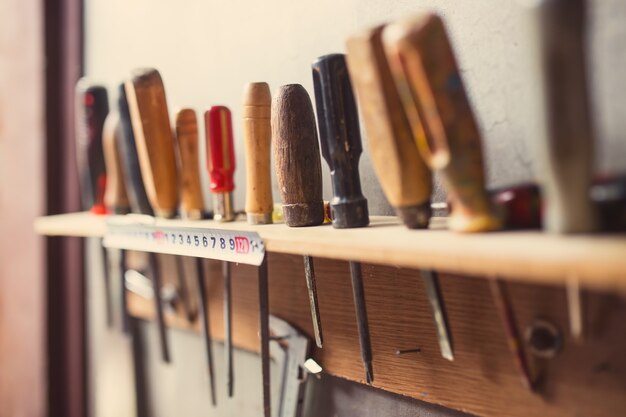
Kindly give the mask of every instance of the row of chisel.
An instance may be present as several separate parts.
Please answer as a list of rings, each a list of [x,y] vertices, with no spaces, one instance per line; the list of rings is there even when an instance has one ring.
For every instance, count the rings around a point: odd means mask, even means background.
[[[575,108],[581,128],[575,141],[564,141],[557,125],[553,126],[545,150],[551,163],[544,176],[549,184],[543,204],[537,187],[532,185],[488,192],[486,188],[480,130],[473,112],[443,20],[434,13],[425,14],[370,29],[347,39],[347,53],[320,56],[312,65],[317,122],[311,99],[303,86],[295,84],[281,86],[272,99],[267,83],[249,83],[245,88],[242,116],[246,163],[246,217],[249,224],[272,224],[274,204],[271,185],[272,153],[284,220],[289,228],[321,225],[327,216],[322,194],[321,154],[330,169],[333,197],[329,205],[333,228],[368,227],[369,217],[367,201],[362,192],[359,175],[359,160],[362,150],[357,102],[361,111],[373,166],[386,197],[404,224],[411,229],[428,228],[431,217],[432,172],[439,173],[448,192],[449,229],[467,233],[540,226],[542,204],[547,207],[546,229],[565,233],[591,230],[596,214],[582,213],[580,207],[606,207],[605,201],[590,198],[590,176],[578,180],[578,193],[562,178],[573,162],[586,163],[590,139],[587,112]],[[109,115],[103,132],[107,177],[105,181],[103,161],[96,156],[97,137],[108,109],[106,89],[79,84],[78,113],[83,129],[79,130],[80,146],[81,182],[88,191],[85,204],[102,214],[106,205],[113,213],[134,212],[168,218],[178,215],[192,220],[207,218],[200,181],[197,118],[192,109],[178,111],[172,132],[162,79],[155,69],[138,70],[119,88],[118,111]],[[214,202],[212,219],[232,222],[236,217],[233,199],[235,162],[231,113],[225,106],[213,106],[205,114],[207,162]],[[583,26],[575,13],[558,14],[558,1],[542,12],[547,49],[543,50],[545,73],[554,75],[554,68],[566,63],[581,68]],[[361,353],[367,383],[375,381],[361,263],[349,262]],[[454,360],[453,344],[436,272],[424,269],[421,273],[433,313],[442,357]],[[265,416],[269,416],[269,309],[267,258],[259,268],[260,329]],[[308,290],[316,346],[323,347],[322,321],[317,296],[313,257],[304,255],[304,273]],[[228,393],[233,394],[230,266],[223,262]],[[196,259],[199,300],[208,359],[212,398],[215,403],[209,322],[202,259]],[[170,360],[160,295],[159,263],[155,254],[149,254],[149,273],[154,283],[155,305],[163,359]],[[516,337],[511,309],[499,283],[492,289],[510,337]],[[178,268],[179,291],[189,319],[193,317],[182,266]],[[571,56],[555,62],[549,59],[557,42],[567,42]],[[527,386],[534,385],[517,343],[513,349]],[[569,36],[565,41],[546,28],[551,21],[569,29]],[[567,93],[586,88],[581,79],[573,79]],[[556,153],[571,149],[567,162]],[[551,117],[556,110],[548,106],[546,111]],[[615,221],[624,228],[624,216]],[[582,10],[582,3],[577,1],[574,6]],[[586,101],[583,92],[576,99]],[[623,210],[624,188],[620,197]]]

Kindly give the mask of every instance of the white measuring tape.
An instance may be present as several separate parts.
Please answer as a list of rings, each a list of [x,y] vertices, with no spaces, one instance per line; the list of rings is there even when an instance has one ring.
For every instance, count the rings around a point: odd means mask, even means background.
[[[265,253],[263,242],[256,232],[186,227],[169,227],[157,226],[155,219],[150,216],[127,215],[122,218],[112,216],[107,222],[107,233],[103,241],[104,247],[197,257],[240,263],[258,266],[262,263]]]

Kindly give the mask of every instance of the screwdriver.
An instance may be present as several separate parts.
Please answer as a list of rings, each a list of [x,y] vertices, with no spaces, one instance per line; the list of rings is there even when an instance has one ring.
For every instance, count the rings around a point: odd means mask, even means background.
[[[421,157],[413,140],[410,127],[406,117],[385,56],[382,40],[383,25],[350,37],[347,42],[347,59],[350,75],[361,107],[373,164],[385,195],[395,209],[397,214],[408,228],[427,228],[431,214],[432,174]],[[441,353],[443,357],[449,360],[454,359],[450,332],[436,271],[422,270],[421,274],[435,321]]]
[[[133,71],[131,79],[126,82],[126,94],[129,106],[141,172],[146,193],[153,210],[157,217],[172,218],[176,214],[177,198],[177,174],[173,140],[171,131],[164,87],[160,75],[156,69],[148,68]],[[151,252],[148,256],[155,290],[155,305],[163,360],[168,363],[170,359],[164,321],[163,308],[160,298],[161,279],[156,254]]]
[[[320,154],[312,104],[307,91],[299,84],[281,86],[272,103],[272,136],[276,175],[279,187],[285,221],[289,227],[300,227],[320,225],[324,222],[324,205],[322,193],[322,180]],[[305,274],[309,297],[314,332],[317,346],[322,348],[323,340],[312,256],[304,256]]]
[[[368,226],[369,222],[367,201],[362,194],[358,168],[359,159],[362,149],[357,111],[344,54],[331,54],[320,57],[313,63],[312,68],[322,154],[330,168],[333,193],[333,198],[330,203],[333,228],[351,228]],[[360,262],[349,262],[362,360],[366,370],[366,380],[369,385],[373,382],[372,354],[361,267]]]
[[[121,132],[120,118],[118,111],[112,111],[106,118],[103,130],[103,151],[107,175],[106,187],[104,197],[104,203],[107,211],[116,214],[126,214],[130,212],[130,208],[122,171],[122,165],[120,152]],[[126,294],[124,282],[125,264],[125,252],[120,250],[119,268],[120,272],[121,287],[122,327],[125,333],[128,331],[128,314]],[[112,306],[108,308],[112,311]]]
[[[235,217],[233,205],[232,193],[234,189],[235,156],[234,151],[231,115],[230,110],[224,106],[212,106],[205,114],[205,123],[207,162],[207,167],[210,178],[210,189],[213,194],[214,212],[214,220],[224,222],[234,221]],[[226,364],[227,368],[227,390],[229,398],[233,396],[234,390],[233,356],[232,333],[232,314],[231,275],[230,264],[224,260],[222,266],[224,285],[224,307]]]
[[[177,112],[175,119],[175,134],[180,160],[180,173],[181,214],[183,218],[198,220],[202,218],[204,213],[204,205],[200,180],[198,141],[198,130],[196,113],[191,109],[185,108]],[[196,272],[198,289],[199,303],[206,354],[211,398],[212,404],[216,406],[216,399],[214,379],[214,371],[208,302],[206,292],[205,277],[203,259],[198,257],[196,261]]]
[[[76,126],[76,154],[82,202],[83,207],[90,210],[92,214],[103,215],[107,213],[104,203],[104,196],[106,184],[106,176],[103,152],[102,136],[105,119],[109,111],[107,89],[102,86],[93,84],[85,78],[78,80],[75,90]],[[113,316],[109,278],[109,268],[107,250],[101,245],[102,250],[105,302],[107,325],[111,328],[113,321]]]
[[[462,232],[480,232],[500,229],[503,225],[502,217],[489,198],[485,189],[485,183],[480,133],[461,78],[451,45],[441,18],[430,12],[409,19],[388,25],[383,32],[383,42],[393,78],[397,88],[417,146],[426,163],[433,169],[441,172],[443,181],[448,191],[448,198],[453,204],[448,224],[451,230]]]

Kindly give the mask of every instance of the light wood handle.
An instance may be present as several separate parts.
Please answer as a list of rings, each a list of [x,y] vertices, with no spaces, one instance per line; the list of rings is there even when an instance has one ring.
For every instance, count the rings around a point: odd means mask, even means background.
[[[164,88],[160,75],[157,70],[149,68],[134,71],[131,80],[126,82],[126,90],[142,175],[146,192],[155,214],[160,217],[173,217],[176,212],[178,198],[177,193],[177,174],[173,140]]]
[[[441,18],[430,12],[411,19],[389,25],[383,33],[386,54],[407,116],[422,156],[431,167],[441,172],[453,207],[448,223],[450,229],[462,232],[476,232],[500,229],[503,225],[502,219],[486,193],[480,133],[461,78],[452,47]]]
[[[272,223],[272,214],[273,204],[270,167],[271,161],[271,125],[270,121],[271,113],[271,95],[269,86],[266,82],[248,83],[244,89],[243,110],[243,129],[245,149],[246,173],[246,202],[245,207],[248,223],[253,224],[267,224]]]
[[[383,25],[350,37],[347,42],[347,61],[352,82],[356,92],[366,130],[371,159],[376,173],[386,197],[408,228],[426,228],[431,215],[430,199],[432,191],[432,175],[419,153],[412,136],[411,129],[405,114],[385,56],[382,40]]]
[[[272,102],[271,118],[272,136],[272,144],[275,162],[275,170],[279,186],[285,220],[288,226],[294,227],[318,225],[323,223],[324,217],[324,207],[322,195],[322,183],[320,154],[312,104],[309,95],[302,85],[293,84],[280,87]]]
[[[543,128],[536,137],[537,145],[533,148],[536,152],[537,172],[545,199],[544,226],[548,231],[558,233],[581,233],[595,231],[598,227],[598,220],[589,195],[593,172],[593,134],[591,108],[587,83],[585,47],[586,5],[590,2],[582,0],[535,1],[530,13],[539,35],[535,47],[539,76],[537,84],[543,93],[539,107],[544,115],[539,125]]]
[[[178,150],[180,158],[180,169],[179,173],[180,181],[181,205],[181,215],[186,218],[193,219],[198,219],[202,218],[204,210],[204,204],[200,177],[198,141],[198,130],[197,119],[195,111],[186,107],[177,112],[175,120],[175,125]]]
[[[116,214],[125,214],[130,211],[130,207],[125,185],[120,155],[120,131],[121,127],[119,114],[115,111],[109,113],[105,121],[103,129],[103,151],[106,170],[106,187],[104,197],[104,203],[108,210]]]

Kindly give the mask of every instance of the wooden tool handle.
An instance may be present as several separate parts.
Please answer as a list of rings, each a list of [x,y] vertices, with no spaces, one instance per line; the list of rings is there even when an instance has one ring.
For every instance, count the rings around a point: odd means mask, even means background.
[[[180,159],[180,171],[181,215],[186,218],[193,219],[198,219],[202,218],[204,210],[204,204],[200,177],[198,141],[198,130],[197,119],[195,111],[191,109],[185,108],[177,112],[175,121],[177,142]]]
[[[333,228],[363,227],[369,224],[369,218],[367,201],[362,194],[358,167],[362,148],[358,115],[344,54],[331,54],[319,58],[313,63],[312,68],[322,154],[330,169],[333,192],[333,199],[330,204]]]
[[[539,35],[536,50],[541,75],[538,84],[542,91],[543,129],[537,136],[536,154],[538,173],[545,199],[544,227],[549,231],[559,233],[575,233],[590,232],[598,228],[598,223],[589,194],[593,172],[593,136],[589,95],[588,96],[585,51],[585,36],[586,0],[543,0],[533,3],[535,8],[530,11],[536,24]]]
[[[416,141],[422,155],[431,167],[442,172],[443,179],[454,207],[448,223],[452,230],[464,232],[478,232],[502,228],[502,219],[486,194],[480,133],[467,97],[450,42],[441,19],[436,15],[428,13],[406,21],[390,25],[383,32],[385,48],[393,75]]]
[[[120,157],[120,149],[119,144],[120,140],[120,118],[118,112],[110,112],[105,121],[103,132],[103,150],[107,177],[105,194],[104,195],[104,203],[108,210],[116,214],[124,214],[129,213],[130,209],[125,186]]]
[[[253,224],[267,224],[272,223],[272,214],[273,204],[270,167],[271,161],[270,153],[271,137],[271,127],[270,123],[271,109],[271,94],[268,84],[263,82],[247,84],[244,91],[243,110],[243,120],[246,167],[246,202],[245,207],[248,223]]]
[[[280,87],[272,102],[271,115],[272,141],[275,164],[275,170],[279,186],[285,220],[288,226],[294,227],[319,225],[323,223],[324,217],[324,207],[322,195],[322,182],[320,158],[315,120],[311,101],[305,88],[297,83]]]
[[[412,137],[410,126],[405,114],[385,56],[382,40],[383,25],[350,37],[347,42],[347,61],[351,78],[356,92],[366,130],[371,159],[376,173],[386,197],[408,228],[424,228],[428,226],[431,215],[430,199],[432,191],[432,174],[420,155]]]
[[[126,82],[126,90],[143,180],[148,198],[156,215],[162,217],[172,217],[176,214],[177,200],[177,174],[173,140],[171,131],[164,87],[160,75],[157,70],[149,68],[134,71],[131,80]]]

